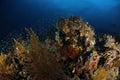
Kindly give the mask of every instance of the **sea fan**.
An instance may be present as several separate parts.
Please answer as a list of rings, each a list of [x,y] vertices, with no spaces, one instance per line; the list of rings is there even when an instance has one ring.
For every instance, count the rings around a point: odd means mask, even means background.
[[[29,55],[27,55],[31,58],[32,62],[31,64],[32,68],[32,70],[30,66],[28,68],[30,72],[34,75],[38,77],[45,78],[43,77],[48,77],[48,79],[55,80],[63,78],[64,74],[63,74],[62,70],[55,60],[55,58],[50,54],[49,53],[47,50],[48,49],[43,48],[40,42],[38,37],[34,32],[33,30],[27,30],[30,36],[29,43],[30,43],[29,48]]]

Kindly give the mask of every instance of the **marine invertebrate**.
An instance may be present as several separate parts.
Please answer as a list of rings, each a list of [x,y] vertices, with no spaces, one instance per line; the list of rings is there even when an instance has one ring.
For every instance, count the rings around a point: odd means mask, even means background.
[[[23,40],[12,39],[14,40],[14,50],[10,52],[7,52],[10,54],[4,54],[0,55],[0,79],[5,80],[14,80],[14,79],[18,80],[22,79],[27,80],[67,80],[79,79],[88,80],[107,80],[105,79],[112,80],[119,80],[118,78],[120,75],[119,76],[120,60],[120,44],[110,35],[104,35],[95,37],[95,32],[93,28],[87,23],[89,22],[83,22],[83,21],[80,17],[76,17],[72,16],[72,17],[65,19],[60,19],[57,24],[56,26],[58,30],[55,33],[55,40],[53,39],[46,39],[43,44],[39,39],[39,36],[31,29],[26,29],[26,30],[29,35],[26,41],[25,39],[23,44],[22,42]],[[7,76],[9,77],[4,77]]]
[[[14,72],[13,67],[14,66],[6,64],[7,55],[3,54],[4,55],[0,55],[0,79],[3,80],[12,80],[14,76],[13,70]]]
[[[88,70],[90,72],[96,70],[97,68],[100,56],[98,55],[96,51],[93,51],[92,56],[91,55],[89,63],[88,67],[89,65]]]
[[[87,73],[93,74],[94,72],[94,71],[98,73],[93,79],[96,80],[101,80],[100,76],[103,76],[103,80],[107,79],[107,75],[109,71],[105,71],[111,69],[116,66],[119,67],[119,64],[116,62],[119,57],[120,52],[119,47],[119,43],[117,43],[114,37],[110,35],[103,35],[100,39],[99,36],[95,37],[95,32],[93,28],[87,23],[89,22],[84,22],[80,19],[82,18],[72,16],[72,17],[66,19],[62,19],[58,21],[58,25],[57,26],[58,32],[56,32],[56,42],[58,42],[61,46],[62,49],[61,54],[65,57],[64,61],[66,64],[64,65],[68,64],[69,71],[68,73],[72,75],[71,73],[78,75],[76,76],[84,75],[88,78],[86,79],[91,79],[87,77],[90,75]],[[106,73],[105,74],[104,76],[100,73],[102,73],[102,71]],[[85,79],[86,78],[82,76],[81,79]],[[101,67],[100,69],[98,68]],[[96,44],[97,42],[97,46]],[[68,70],[67,68],[66,70]],[[115,64],[116,63],[118,64]]]
[[[107,71],[107,79],[110,80],[119,80],[117,78],[119,74],[119,68],[117,67],[113,67],[108,70]]]
[[[120,67],[120,58],[117,58],[113,60],[112,65],[114,67]]]
[[[37,77],[38,77],[38,76],[42,78],[47,77],[47,79],[54,80],[58,80],[56,79],[63,78],[64,76],[64,75],[59,65],[54,59],[56,59],[50,54],[49,53],[43,46],[42,48],[42,46],[37,35],[31,30],[28,31],[28,32],[30,36],[29,43],[30,43],[29,48],[29,54],[28,54],[32,61],[32,63],[30,63],[32,67],[32,71],[30,66],[29,68],[28,66],[29,71],[34,75]]]
[[[79,49],[73,48],[73,46],[71,45],[67,46],[64,46],[63,48],[63,52],[66,57],[68,56],[69,58],[74,59],[78,56],[79,52]]]
[[[111,35],[107,35],[106,39],[107,37],[106,42],[104,46],[106,47],[113,48],[115,45],[115,40]]]
[[[103,68],[98,68],[94,73],[93,75],[92,73],[92,80],[106,80],[107,76],[107,71]]]

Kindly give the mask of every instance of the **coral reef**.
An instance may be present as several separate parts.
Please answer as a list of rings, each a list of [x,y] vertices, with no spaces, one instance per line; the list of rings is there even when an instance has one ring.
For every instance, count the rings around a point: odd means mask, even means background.
[[[55,33],[54,38],[50,39],[47,39],[42,43],[36,33],[31,29],[26,29],[27,34],[30,35],[25,39],[27,40],[17,39],[13,39],[13,46],[10,48],[13,48],[13,51],[5,51],[9,53],[5,53],[3,52],[0,56],[0,80],[119,80],[120,78],[120,44],[115,39],[112,35],[97,35],[94,30],[89,24],[88,22],[85,22],[79,17],[72,16],[72,17],[59,20],[56,26],[57,30],[57,31],[53,32]]]
[[[49,54],[49,53],[45,47],[43,47],[39,40],[38,36],[30,29],[29,31],[27,28],[27,31],[29,35],[29,40],[26,41],[27,44],[28,42],[27,46],[26,46],[18,41],[19,40],[14,39],[13,42],[14,40],[14,50],[12,54],[11,53],[8,55],[1,55],[0,58],[0,73],[1,71],[0,78],[2,80],[56,80],[60,79],[64,80],[65,78],[65,76],[60,66],[57,62],[53,56],[54,55]],[[12,62],[9,62],[9,65],[6,64],[7,56],[11,58],[11,59],[8,60],[12,60]],[[13,77],[14,78],[10,78],[9,75]],[[13,67],[11,67],[12,64]],[[13,71],[14,69],[14,73]],[[9,68],[10,67],[10,70]]]
[[[119,44],[112,35],[106,35],[106,34],[102,36],[97,35],[96,37],[94,29],[87,23],[89,22],[83,22],[83,21],[80,17],[76,17],[72,16],[72,17],[65,19],[60,19],[58,22],[57,28],[58,30],[56,33],[55,39],[58,44],[61,45],[61,50],[62,60],[64,64],[63,65],[65,72],[65,73],[71,77],[73,77],[77,75],[80,79],[87,80],[118,80],[119,74],[119,70],[120,50]]]

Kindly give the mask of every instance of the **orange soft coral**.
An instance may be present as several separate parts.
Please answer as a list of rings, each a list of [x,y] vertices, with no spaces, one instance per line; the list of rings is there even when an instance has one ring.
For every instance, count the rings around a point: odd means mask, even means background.
[[[72,45],[68,45],[70,46],[64,46],[63,49],[63,53],[69,57],[70,59],[74,59],[78,56],[79,52],[79,50],[75,48],[74,49]]]

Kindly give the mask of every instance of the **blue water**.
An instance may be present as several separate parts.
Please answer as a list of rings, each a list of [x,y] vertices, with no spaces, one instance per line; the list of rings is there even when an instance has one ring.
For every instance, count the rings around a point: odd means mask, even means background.
[[[17,33],[21,32],[25,27],[32,27],[36,30],[40,32],[43,32],[52,26],[55,26],[55,24],[60,17],[76,16],[81,16],[84,20],[89,22],[97,31],[104,32],[110,32],[119,33],[120,25],[120,0],[1,0],[0,3],[0,39],[2,39],[10,34]]]

